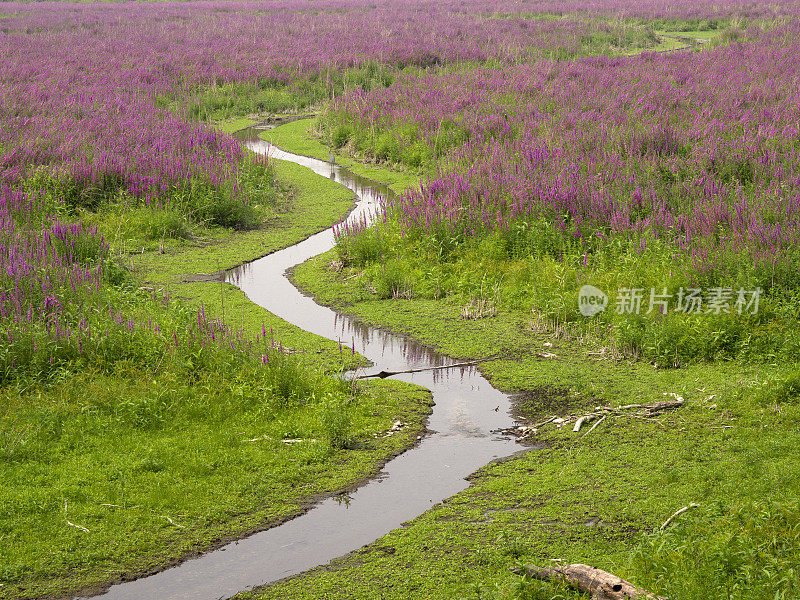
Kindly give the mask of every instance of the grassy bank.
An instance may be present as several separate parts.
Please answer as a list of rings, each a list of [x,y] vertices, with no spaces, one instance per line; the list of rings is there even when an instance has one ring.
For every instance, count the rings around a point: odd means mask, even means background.
[[[371,546],[322,569],[247,595],[309,597],[554,597],[554,590],[518,584],[506,568],[516,560],[544,561],[556,556],[600,564],[670,597],[784,600],[796,595],[799,514],[793,450],[797,447],[800,258],[796,89],[797,7],[748,7],[746,20],[735,7],[646,8],[635,21],[578,10],[561,18],[516,14],[512,5],[436,6],[422,21],[415,3],[362,4],[346,1],[306,8],[290,3],[262,11],[245,4],[16,5],[2,12],[4,61],[0,126],[0,598],[63,597],[143,575],[295,515],[316,498],[350,489],[416,440],[432,402],[427,391],[388,380],[349,384],[336,375],[365,361],[260,309],[220,277],[223,271],[298,241],[342,218],[353,200],[345,190],[296,166],[252,155],[228,134],[266,113],[321,112],[318,121],[295,123],[265,136],[299,153],[329,157],[317,134],[357,172],[406,191],[381,229],[345,232],[337,253],[297,270],[296,279],[325,301],[465,358],[491,358],[482,367],[500,388],[520,392],[517,413],[538,427],[536,451],[475,473],[474,486]],[[608,312],[589,322],[578,318],[574,292],[588,280],[610,291],[631,285],[765,290],[761,310],[741,319],[730,310],[687,318],[652,309],[642,318]],[[656,416],[611,413],[579,437],[551,418],[573,418],[598,405],[650,401],[685,397],[685,407]],[[704,51],[656,54],[655,9],[659,30],[684,32],[676,44],[728,26]],[[701,505],[662,534],[654,531],[667,515],[694,501]],[[398,419],[411,426],[383,438]]]
[[[220,282],[219,272],[296,242],[338,221],[353,206],[350,192],[293,164],[275,162],[270,167],[274,175],[273,208],[262,213],[264,220],[245,231],[208,222],[195,228],[189,238],[143,238],[135,220],[152,213],[129,211],[110,201],[81,211],[81,219],[115,242],[106,248],[114,279],[100,279],[82,330],[74,355],[32,338],[30,360],[53,368],[29,368],[5,382],[0,411],[0,462],[4,474],[0,486],[0,598],[59,596],[147,573],[298,513],[317,497],[349,489],[376,471],[382,461],[413,444],[430,411],[429,392],[397,382],[370,381],[354,388],[331,375],[363,363],[362,358],[284,322],[250,302],[237,288]],[[373,437],[399,419],[412,425],[395,436]]]
[[[797,364],[751,365],[728,361],[663,370],[638,362],[615,360],[606,349],[550,332],[537,332],[526,314],[503,311],[490,318],[463,320],[461,302],[450,300],[371,300],[364,282],[352,271],[333,272],[329,267],[331,255],[311,261],[295,271],[295,281],[319,300],[334,305],[364,321],[406,333],[457,358],[501,357],[482,364],[481,370],[501,389],[518,393],[516,412],[532,425],[555,415],[566,417],[588,413],[597,405],[649,404],[677,395],[686,399],[686,407],[652,420],[624,417],[608,418],[589,434],[551,425],[541,426],[534,442],[544,446],[502,464],[485,467],[473,476],[471,487],[363,550],[310,573],[242,597],[255,598],[348,598],[561,597],[551,588],[528,584],[518,589],[519,580],[507,568],[522,561],[540,564],[555,559],[592,564],[619,574],[661,593],[676,593],[675,598],[724,598],[726,584],[737,591],[731,598],[769,598],[780,589],[786,599],[797,591],[780,576],[755,572],[750,580],[742,574],[760,563],[791,571],[797,550],[798,512],[792,504],[800,489],[792,474],[798,466],[792,448],[800,441],[797,385],[786,375],[797,370]],[[701,507],[683,529],[666,536],[648,536],[676,510],[695,501]],[[742,547],[728,544],[729,536],[742,536]],[[681,552],[690,539],[697,555]],[[763,538],[756,534],[762,526],[770,528]]]
[[[221,272],[300,241],[340,220],[352,207],[352,193],[345,188],[293,163],[275,160],[273,164],[277,180],[283,184],[283,209],[257,230],[239,232],[228,229],[209,229],[198,243],[165,250],[163,254],[157,251],[132,254],[128,259],[135,274],[149,285],[180,296],[195,305],[204,304],[215,314],[225,313],[232,324],[243,328],[253,336],[258,335],[263,325],[280,343],[296,352],[298,358],[333,371],[340,370],[343,365],[348,368],[360,364],[358,357],[340,357],[338,344],[308,333],[280,319],[249,301],[239,289],[220,280]]]
[[[326,394],[318,381],[310,391],[307,376],[296,372],[284,385],[322,396],[276,396],[265,381],[258,389],[244,377],[231,381],[217,373],[188,385],[150,372],[130,372],[120,376],[86,373],[32,394],[6,394],[2,425],[25,444],[4,454],[3,504],[12,511],[3,517],[2,598],[36,598],[67,593],[158,570],[185,558],[299,513],[314,497],[349,488],[374,471],[379,460],[404,449],[416,439],[410,430],[351,451],[350,440],[372,438],[372,433],[388,430],[396,419],[404,419],[420,431],[428,411],[428,395],[413,387],[368,385],[353,396],[332,390]],[[282,443],[283,438],[305,440],[294,444]]]
[[[301,119],[261,133],[261,138],[283,149],[293,153],[326,161],[330,158],[331,153],[330,148],[323,143],[321,138],[313,132],[314,119]],[[413,171],[404,171],[390,170],[382,166],[370,164],[356,159],[345,154],[336,153],[336,162],[358,175],[386,185],[398,193],[420,182],[420,175]]]
[[[534,435],[535,448],[511,461],[485,467],[471,478],[473,486],[372,544],[323,568],[239,597],[246,598],[506,598],[548,599],[572,596],[548,585],[522,581],[507,569],[521,562],[545,564],[552,559],[593,564],[628,578],[653,591],[682,598],[792,598],[798,592],[791,574],[796,565],[800,514],[796,501],[800,487],[791,475],[796,469],[800,389],[796,376],[798,364],[785,361],[753,364],[742,361],[695,362],[678,368],[660,369],[648,363],[626,359],[586,331],[541,321],[529,311],[494,308],[482,318],[474,318],[474,297],[454,293],[435,298],[382,297],[370,272],[342,265],[335,251],[295,268],[294,281],[318,300],[369,323],[409,335],[458,359],[491,358],[480,367],[497,388],[517,393],[515,411],[523,421],[534,425],[555,416],[576,418],[600,405],[648,404],[676,397],[685,398],[685,406],[652,419],[624,415],[608,417],[590,432],[546,423]],[[700,504],[662,534],[658,527],[676,510],[692,503]]]
[[[393,87],[338,101],[319,120],[328,140],[341,137],[342,146],[386,163],[421,168],[439,165],[435,175],[386,204],[386,218],[374,228],[346,230],[339,242],[341,262],[364,270],[378,296],[435,299],[455,294],[489,311],[502,307],[533,312],[534,320],[560,324],[595,336],[631,358],[644,358],[664,368],[702,360],[792,361],[800,345],[796,330],[798,276],[794,221],[795,179],[784,174],[797,171],[796,135],[785,128],[770,139],[759,138],[756,110],[742,98],[748,86],[776,80],[764,70],[763,53],[791,54],[785,24],[725,29],[707,51],[662,56],[575,61],[569,70],[549,70],[548,66],[477,70],[466,73],[447,73],[394,82]],[[575,300],[586,285],[604,291],[612,308],[586,320]],[[768,106],[789,123],[794,86],[788,73]],[[747,85],[723,88],[713,82],[722,61]],[[703,105],[668,100],[690,86]],[[640,110],[647,89],[664,98],[649,112]],[[677,84],[689,66],[708,75]],[[706,126],[707,114],[720,115],[721,131],[715,132]],[[686,305],[687,291],[694,290],[697,303]],[[424,157],[421,163],[409,155],[416,146]],[[748,129],[734,123],[754,123]]]

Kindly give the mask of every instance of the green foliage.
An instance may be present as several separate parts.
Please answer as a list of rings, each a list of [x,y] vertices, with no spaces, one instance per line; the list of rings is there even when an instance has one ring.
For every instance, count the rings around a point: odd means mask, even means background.
[[[800,372],[794,372],[788,374],[770,378],[765,381],[762,386],[755,391],[755,398],[763,405],[775,405],[780,406],[788,403],[795,404],[800,403]]]
[[[173,239],[185,239],[190,237],[190,227],[185,216],[179,211],[173,208],[153,209],[146,207],[138,206],[127,210],[123,209],[109,212],[104,220],[104,229],[109,234],[123,240],[128,241],[140,239],[146,240]],[[116,227],[112,233],[112,228]]]
[[[311,107],[326,99],[334,98],[350,90],[359,89],[366,91],[380,87],[387,87],[393,83],[397,70],[388,65],[376,62],[370,62],[362,66],[339,69],[324,69],[320,71],[287,71],[287,77],[248,82],[218,83],[196,90],[189,101],[181,108],[189,119],[200,121],[218,121],[255,114],[277,114],[302,111]]]
[[[85,223],[98,224],[109,240],[121,246],[126,242],[138,243],[149,240],[190,238],[193,226],[206,224],[242,230],[256,228],[269,216],[275,212],[279,194],[271,167],[256,159],[249,157],[242,160],[234,178],[225,184],[217,185],[198,176],[184,183],[168,187],[160,196],[157,202],[145,203],[131,195],[120,180],[101,186],[88,186],[44,172],[38,172],[22,183],[25,190],[36,190],[37,197],[46,199],[40,212],[23,215],[26,228],[41,224],[45,214],[58,215],[65,219],[74,219],[76,213],[81,215]]]
[[[392,259],[382,264],[380,270],[373,279],[373,284],[377,297],[382,299],[391,298],[410,298],[414,296],[413,285],[413,280],[410,274],[408,267],[404,262]]]
[[[646,22],[652,29],[672,32],[715,31],[724,28],[730,20],[710,17],[699,17],[695,18],[672,18],[648,19]]]
[[[800,590],[800,505],[794,501],[750,502],[730,507],[723,504],[679,517],[678,523],[664,531],[658,531],[648,536],[632,553],[630,568],[636,575],[637,584],[654,593],[687,600],[787,600],[798,597]]]
[[[509,587],[497,586],[492,590],[483,590],[478,596],[479,600],[588,600],[592,597],[588,594],[581,594],[570,588],[566,584],[545,582],[526,578]]]
[[[363,477],[373,462],[408,445],[424,422],[426,395],[405,384],[382,382],[356,389],[341,380],[296,367],[296,359],[259,364],[227,365],[215,361],[214,368],[187,378],[177,365],[118,362],[114,373],[90,370],[74,373],[63,370],[45,386],[31,381],[3,387],[0,408],[0,503],[9,510],[0,511],[0,585],[12,597],[37,597],[56,592],[64,594],[88,583],[107,581],[110,576],[152,568],[208,546],[214,540],[249,530],[294,512],[307,496],[342,489]],[[299,382],[314,381],[311,395],[287,404],[273,386],[292,377]],[[415,424],[413,430],[375,441],[374,433],[387,430],[398,417]],[[344,450],[359,441],[359,452]],[[68,523],[84,526],[89,532],[80,531]]]
[[[325,438],[333,450],[347,449],[352,443],[352,417],[351,400],[343,396],[329,394],[323,398],[320,419]]]
[[[375,143],[374,155],[378,160],[390,162],[400,162],[401,157],[399,143],[395,133],[387,132],[379,135]]]
[[[186,108],[186,116],[191,119],[200,121],[221,120],[236,116],[245,116],[252,113],[263,112],[279,113],[304,107],[318,99],[318,94],[302,95],[296,98],[281,82],[264,81],[260,82],[239,82],[207,87],[197,93]]]
[[[207,223],[239,230],[256,228],[263,220],[268,208],[274,208],[278,195],[271,168],[253,157],[247,157],[240,163],[235,179],[222,185],[213,185],[198,178],[194,178],[187,184],[173,190],[167,201],[168,205],[177,209],[190,220],[197,223]]]
[[[335,148],[340,148],[346,144],[350,138],[352,131],[350,126],[346,124],[342,124],[337,127],[331,136],[331,145]]]
[[[356,387],[329,373],[362,363],[359,355],[340,357],[336,344],[301,331],[261,310],[230,286],[206,283],[175,284],[187,274],[217,272],[294,242],[335,222],[352,203],[348,192],[300,167],[275,162],[273,169],[293,182],[292,211],[276,211],[277,202],[286,200],[282,186],[272,179],[273,166],[243,162],[236,178],[237,192],[251,196],[257,218],[275,217],[270,227],[257,232],[234,232],[244,220],[215,217],[213,203],[226,198],[227,189],[214,197],[199,179],[186,188],[167,190],[162,205],[147,206],[117,190],[93,204],[62,203],[63,182],[48,176],[38,180],[48,199],[43,205],[67,222],[78,214],[85,224],[98,225],[113,248],[73,234],[69,246],[78,264],[102,267],[102,282],[89,296],[67,289],[58,291],[59,326],[73,329],[72,336],[49,339],[44,323],[10,326],[0,348],[3,383],[0,393],[0,504],[7,509],[0,512],[0,596],[22,597],[68,595],[76,589],[160,567],[206,547],[214,540],[235,536],[291,514],[307,497],[348,487],[369,473],[375,462],[404,449],[414,441],[429,411],[427,392],[396,382],[365,382]],[[27,214],[17,225],[33,232],[52,221],[39,214]],[[177,296],[191,298],[193,304],[165,298],[164,288],[154,291],[152,281],[166,281]],[[394,436],[375,438],[399,418],[414,425]],[[275,330],[275,339],[253,341],[264,317]],[[244,334],[223,325],[212,314],[227,317],[239,327],[239,313]],[[148,238],[165,244],[157,253]],[[125,267],[109,257],[124,255]]]
[[[790,325],[797,320],[800,303],[790,289],[770,285],[773,274],[754,268],[743,256],[737,268],[711,266],[705,274],[694,273],[688,259],[658,240],[646,237],[636,240],[615,239],[607,241],[595,235],[585,243],[563,235],[544,219],[511,221],[505,229],[469,237],[445,227],[433,228],[425,234],[415,231],[402,233],[399,224],[391,217],[379,225],[339,237],[336,248],[343,263],[361,269],[379,298],[405,297],[432,298],[453,295],[465,302],[480,295],[488,282],[497,286],[503,306],[532,313],[554,330],[562,323],[577,331],[600,333],[602,339],[633,358],[644,358],[661,367],[675,367],[688,363],[741,357],[756,362],[790,358],[800,351],[800,332]],[[697,314],[676,312],[678,290],[698,287],[705,292],[718,286],[734,290],[727,310],[716,313],[704,308]],[[584,283],[600,288],[609,296],[609,305],[603,312],[589,319],[579,314],[578,293]],[[618,290],[637,288],[641,297],[640,312],[618,312]],[[743,307],[741,315],[734,304],[740,289],[748,292],[762,288],[757,314]],[[649,305],[651,290],[659,295],[666,286],[672,307],[664,314]]]
[[[359,267],[363,267],[371,263],[383,261],[384,253],[388,251],[387,238],[390,233],[380,224],[363,230],[356,235],[341,234],[337,239],[337,252],[341,261],[346,265],[351,265]]]

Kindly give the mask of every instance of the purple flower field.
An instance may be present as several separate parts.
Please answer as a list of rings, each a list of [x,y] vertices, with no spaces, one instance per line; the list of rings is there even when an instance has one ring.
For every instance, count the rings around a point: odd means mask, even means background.
[[[486,18],[490,6],[478,3],[464,13],[462,5],[391,3],[365,11],[356,2],[330,2],[323,13],[308,10],[305,3],[218,3],[176,4],[5,4],[0,11],[0,193],[2,229],[0,320],[9,328],[28,332],[24,335],[8,335],[5,369],[15,370],[45,345],[31,333],[38,323],[59,354],[67,346],[83,350],[82,326],[95,305],[104,300],[100,289],[110,252],[98,231],[74,221],[74,206],[94,206],[124,194],[153,209],[178,203],[195,209],[217,195],[244,206],[252,202],[252,190],[238,181],[245,155],[236,140],[186,118],[189,100],[201,89],[241,82],[256,82],[292,90],[348,68],[371,63],[427,66],[455,61],[514,60],[530,49],[556,44],[567,45],[586,28],[578,22],[559,29],[546,21],[528,28],[526,20]]]
[[[387,2],[366,6],[352,0],[310,5],[304,2],[222,2],[122,4],[7,3],[0,10],[0,198],[2,205],[2,294],[0,320],[46,323],[60,306],[88,303],[99,295],[111,255],[98,230],[82,226],[76,209],[93,210],[124,197],[154,210],[171,207],[192,218],[237,226],[256,221],[248,209],[264,190],[248,184],[248,173],[269,167],[248,157],[234,139],[190,118],[199,96],[224,98],[268,89],[284,95],[295,109],[334,96],[328,121],[345,126],[341,142],[370,135],[363,150],[377,157],[425,165],[433,156],[439,174],[391,205],[405,234],[454,238],[508,230],[516,223],[542,219],[586,253],[614,237],[645,246],[648,239],[662,240],[690,258],[698,273],[754,271],[759,283],[789,285],[797,278],[800,135],[798,131],[797,4],[788,1],[759,6],[733,0],[706,6],[691,2],[501,2]],[[705,52],[563,59],[656,43],[640,23],[736,19],[741,23],[767,18],[776,24],[767,32],[753,25],[731,43]],[[83,316],[71,315],[68,325],[45,328],[54,339],[69,338]],[[372,71],[388,77],[377,84]]]
[[[757,600],[795,597],[797,554],[796,454],[800,395],[800,0],[307,0],[126,2],[4,2],[0,8],[0,597],[14,599],[83,597],[186,561],[174,594],[209,563],[186,560],[283,523],[327,496],[322,512],[344,510],[354,526],[335,540],[355,547],[384,532],[375,515],[405,516],[403,526],[332,564],[254,588],[261,548],[244,567],[224,563],[250,545],[224,554],[222,570],[195,589],[216,597],[229,576],[246,597],[522,600],[579,595],[514,575],[510,566],[570,559],[612,569],[664,597]],[[259,306],[226,278],[229,269],[325,229],[353,204],[349,192],[299,165],[253,154],[234,135],[243,127],[285,123],[263,135],[290,151],[332,161],[405,190],[385,200],[381,217],[333,226],[337,248],[291,270],[305,292],[364,323],[333,317],[348,346],[315,335]],[[361,484],[401,476],[391,507]],[[374,325],[418,339],[430,361],[398,356],[417,342],[379,335]],[[443,477],[422,477],[414,465],[440,457]],[[287,557],[315,544],[288,533]],[[536,445],[510,457],[514,435]],[[313,518],[289,526],[326,532]],[[324,544],[307,555],[315,560],[339,546]],[[366,365],[382,343],[387,363]]]
[[[611,237],[643,242],[650,235],[691,256],[693,266],[701,273],[756,269],[762,283],[797,284],[800,235],[800,68],[800,30],[795,23],[764,32],[754,29],[744,34],[745,41],[698,53],[647,54],[631,58],[589,58],[558,66],[546,63],[404,79],[385,89],[352,94],[334,103],[332,121],[350,123],[354,131],[376,132],[363,142],[367,151],[381,158],[380,136],[387,131],[401,139],[400,146],[418,145],[429,156],[444,151],[448,153],[440,172],[421,187],[397,198],[389,208],[410,235],[472,236],[513,227],[515,223],[543,218],[567,238],[580,240],[589,253]]]
[[[483,2],[459,3],[389,2],[362,11],[358,2],[328,2],[325,11],[309,11],[305,3],[171,3],[76,5],[56,3],[3,5],[0,41],[0,113],[3,147],[0,178],[12,184],[40,167],[83,185],[117,184],[149,201],[191,178],[201,176],[216,185],[230,176],[241,156],[241,148],[229,138],[178,118],[163,106],[171,98],[180,106],[200,87],[236,82],[272,82],[292,87],[349,67],[375,63],[398,67],[493,59],[511,63],[541,58],[536,49],[571,48],[583,37],[610,26],[579,21],[530,20],[513,16],[531,8],[527,3],[509,2],[505,5]],[[669,18],[696,15],[696,4],[622,3],[600,10],[590,3],[564,7],[560,11]],[[794,4],[776,4],[756,10],[746,3],[728,2],[706,11],[703,15],[789,13]],[[536,12],[554,11],[556,4],[535,4]]]

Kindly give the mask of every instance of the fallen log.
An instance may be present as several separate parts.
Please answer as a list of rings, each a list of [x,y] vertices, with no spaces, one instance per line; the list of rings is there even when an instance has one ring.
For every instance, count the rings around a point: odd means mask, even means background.
[[[603,415],[582,437],[584,437],[588,435],[589,434],[600,425],[602,421],[606,419],[607,415]]]
[[[522,576],[526,575],[542,581],[562,581],[571,587],[581,592],[592,594],[593,600],[664,600],[664,598],[650,593],[608,572],[583,564],[567,564],[543,568],[533,565],[528,565],[523,568],[514,567],[511,571]]]
[[[581,428],[584,423],[590,421],[595,415],[590,414],[581,417],[577,419],[573,428],[573,432],[579,432]]]
[[[517,437],[519,441],[527,438],[537,433],[538,431],[535,427],[519,424],[510,427],[491,430],[491,433],[494,433],[502,435],[513,435]]]
[[[386,378],[400,374],[407,374],[427,371],[440,370],[459,367],[473,366],[490,359],[482,359],[480,360],[470,361],[451,364],[447,364],[429,367],[415,368],[397,371],[387,371],[383,370],[377,373],[363,375],[355,378],[357,379],[374,378]]]
[[[680,400],[664,401],[655,403],[644,407],[649,414],[654,414],[660,412],[664,410],[670,410],[675,409],[681,407],[684,403],[684,399],[678,399]]]
[[[618,412],[626,410],[638,409],[643,410],[650,414],[654,414],[664,410],[668,410],[678,408],[684,404],[684,399],[679,400],[663,401],[650,404],[631,404],[618,407],[604,406],[598,407],[599,411],[610,412]]]

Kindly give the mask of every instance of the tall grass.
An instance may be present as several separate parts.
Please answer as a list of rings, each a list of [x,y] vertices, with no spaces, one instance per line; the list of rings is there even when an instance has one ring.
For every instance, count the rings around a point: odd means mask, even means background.
[[[800,595],[800,505],[795,501],[772,501],[747,503],[735,506],[716,506],[683,516],[676,525],[648,536],[632,553],[630,567],[638,584],[655,593],[682,600],[789,600]]]
[[[508,69],[482,69],[398,79],[390,88],[339,98],[326,118],[377,140],[387,135],[408,152],[421,143],[429,157],[438,154],[438,142],[458,130],[453,146],[443,149],[437,173],[421,185],[385,203],[385,218],[376,231],[340,231],[339,248],[342,259],[365,266],[377,290],[386,274],[408,278],[417,295],[474,294],[488,276],[493,284],[503,282],[504,304],[555,320],[589,323],[578,313],[577,292],[585,283],[601,288],[611,297],[612,307],[597,317],[619,348],[663,366],[740,356],[760,360],[793,355],[800,343],[790,324],[797,310],[798,268],[796,173],[800,170],[794,97],[797,77],[795,24],[773,24],[766,28],[750,27],[737,43],[698,53],[579,60],[557,69],[553,62]],[[613,314],[617,292],[626,288],[667,291],[674,299],[682,288],[764,291],[757,314],[743,316],[729,304],[723,312],[702,309],[700,315],[679,315],[644,309],[637,315]],[[717,79],[723,74],[738,84],[724,87]]]

